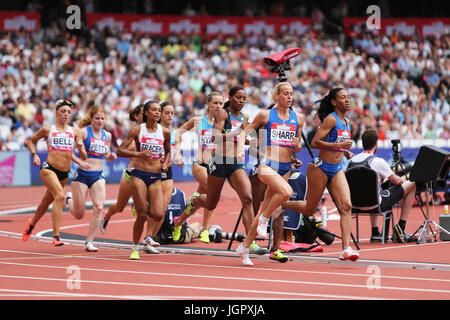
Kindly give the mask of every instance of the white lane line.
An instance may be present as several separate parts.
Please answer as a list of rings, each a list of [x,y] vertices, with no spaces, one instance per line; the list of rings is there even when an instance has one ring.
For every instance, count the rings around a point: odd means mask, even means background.
[[[273,279],[268,279],[253,277],[255,278],[206,275],[197,275],[185,273],[173,273],[153,272],[145,271],[147,272],[124,270],[86,268],[80,267],[80,271],[91,271],[105,273],[114,273],[137,274],[167,277],[173,277],[205,279],[230,280],[243,281],[250,281],[253,283],[257,282],[270,283],[277,283],[289,285],[297,284],[300,285],[329,286],[359,288],[367,288],[367,285],[352,284],[328,282],[306,281]],[[419,288],[413,288],[415,287],[408,288],[400,287],[380,286],[381,289],[404,291],[416,291],[427,292],[446,293],[450,293],[450,290]],[[67,270],[67,267],[47,265],[31,264],[4,262],[0,262],[0,264],[9,265],[25,266],[34,268],[38,267],[42,268],[61,269]],[[442,279],[433,279],[433,281],[442,281]],[[0,277],[10,277],[7,275],[0,275]],[[369,278],[368,273],[364,277]]]
[[[346,299],[356,299],[373,300],[386,299],[384,298],[365,297],[357,296],[334,295],[320,294],[292,292],[271,291],[265,290],[241,289],[210,287],[191,286],[173,285],[158,284],[138,283],[132,283],[108,281],[80,280],[80,284],[86,283],[85,284],[116,285],[123,286],[142,287],[163,288],[176,289],[177,291],[182,289],[214,291],[218,292],[222,291],[238,293],[242,296],[243,293],[262,294],[273,296],[280,296],[279,300],[280,299],[285,299],[281,297],[282,296],[309,297],[331,298]],[[66,282],[68,279],[36,277],[12,276],[0,275],[0,278],[7,278],[27,280],[38,280],[62,282]],[[229,297],[229,299],[233,299],[233,297]],[[83,294],[79,295],[83,297]]]
[[[42,253],[32,253],[21,251],[8,250],[0,249],[0,252],[6,252],[26,254],[34,256],[39,255],[46,257],[51,256],[57,258],[76,258],[94,260],[103,260],[136,264],[135,261],[113,258],[93,256],[84,256],[62,255]],[[353,273],[347,272],[343,273],[326,271],[300,270],[283,269],[283,273],[302,274],[307,274],[330,275],[350,277],[361,277],[366,278],[370,275],[367,273]],[[415,281],[427,281],[450,282],[450,278],[430,278],[416,277],[394,276],[380,274],[380,279],[389,279]],[[0,259],[0,264],[36,267],[49,268],[62,268],[66,269],[66,267],[47,265],[1,261],[4,260],[31,259],[28,257],[15,257],[13,258],[8,258]],[[224,269],[228,269],[249,270],[249,267],[239,266],[229,266],[205,264],[186,263],[182,262],[184,266],[197,267],[204,271],[205,268]],[[168,262],[158,261],[142,260],[138,262],[140,263],[166,265],[173,265],[178,266],[180,262]],[[95,271],[100,270],[103,272],[123,272],[139,274],[148,274],[147,272],[119,270],[99,269],[91,269]],[[274,271],[278,273],[279,269],[263,268],[254,266],[250,269],[253,271]],[[83,269],[92,270],[88,268],[80,268]]]

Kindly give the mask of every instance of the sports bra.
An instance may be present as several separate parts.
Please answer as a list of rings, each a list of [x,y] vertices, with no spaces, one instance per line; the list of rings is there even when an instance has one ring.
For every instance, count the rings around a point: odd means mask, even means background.
[[[91,126],[87,126],[87,138],[83,141],[87,154],[88,158],[93,158],[100,159],[104,157],[105,155],[109,153],[109,144],[105,129],[101,129],[101,138],[96,138],[93,133]]]
[[[330,113],[336,118],[336,126],[332,129],[330,131],[327,136],[323,139],[323,141],[331,143],[339,143],[351,139],[351,130],[349,122],[346,118],[345,120],[346,124],[344,124],[336,113],[337,112]],[[344,152],[346,150],[344,149],[332,148],[328,149],[332,151]]]
[[[224,133],[231,132],[238,130],[245,121],[245,117],[241,112],[239,116],[239,117],[234,116],[228,109],[224,109],[227,111],[228,115],[228,119],[226,120],[224,124],[223,131]],[[233,137],[233,141],[237,143],[239,135]]]
[[[66,132],[59,132],[54,124],[51,127],[47,140],[48,152],[54,151],[73,152],[75,144],[75,138],[73,128],[69,125]]]
[[[162,127],[160,124],[157,124],[157,128],[155,132],[150,132],[147,130],[146,123],[142,123],[140,126],[140,130],[139,134],[138,139],[135,144],[136,144],[136,150],[139,151],[150,150],[152,153],[152,159],[160,159],[164,153],[164,137]]]
[[[265,127],[267,134],[267,146],[274,145],[285,147],[294,148],[293,142],[293,138],[296,137],[297,132],[299,124],[298,123],[298,119],[296,113],[290,108],[290,115],[288,120],[281,120],[278,115],[276,107],[270,109],[269,119]]]
[[[197,132],[199,136],[199,147],[203,150],[214,150],[216,146],[213,142],[212,140],[212,136],[213,124],[208,123],[206,114],[202,119],[200,125],[197,129]]]

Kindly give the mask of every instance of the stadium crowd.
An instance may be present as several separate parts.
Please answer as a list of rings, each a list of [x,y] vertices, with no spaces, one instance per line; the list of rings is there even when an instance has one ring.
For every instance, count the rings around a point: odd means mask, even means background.
[[[366,127],[378,128],[380,140],[450,139],[449,72],[449,35],[444,35],[438,38],[405,37],[399,34],[376,36],[366,31],[346,40],[344,44],[317,30],[311,30],[301,37],[286,33],[274,35],[220,35],[209,40],[190,34],[151,37],[114,30],[93,28],[83,35],[72,34],[56,23],[31,33],[23,31],[0,34],[0,151],[25,149],[27,139],[42,126],[53,123],[55,102],[62,97],[75,102],[73,124],[85,114],[89,107],[98,104],[104,106],[109,116],[106,127],[113,135],[113,146],[117,147],[129,129],[128,112],[133,107],[150,99],[173,102],[176,107],[174,126],[179,126],[191,117],[203,113],[206,94],[217,90],[225,97],[232,86],[239,84],[246,88],[248,100],[244,110],[252,119],[258,110],[270,104],[270,94],[278,76],[269,72],[263,61],[263,57],[286,48],[301,47],[304,52],[290,61],[292,70],[287,71],[288,80],[294,88],[294,107],[306,116],[305,134],[311,136],[319,122],[312,103],[322,97],[331,87],[344,86],[353,97],[353,109],[349,115],[352,121],[352,137],[357,142]],[[44,143],[37,146],[39,151],[47,149]]]

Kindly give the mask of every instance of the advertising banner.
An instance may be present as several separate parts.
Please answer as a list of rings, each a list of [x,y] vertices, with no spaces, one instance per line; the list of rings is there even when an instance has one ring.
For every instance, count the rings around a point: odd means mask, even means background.
[[[29,160],[30,156],[29,152],[0,152],[0,186],[25,186],[30,185],[30,173]]]
[[[266,17],[248,17],[226,16],[193,16],[193,17],[177,15],[150,15],[128,14],[87,13],[86,17],[88,28],[92,28],[96,25],[101,30],[107,26],[112,30],[122,30],[133,33],[139,33],[151,35],[188,34],[198,34],[204,36],[214,36],[219,34],[228,35],[233,35],[237,33],[252,34],[250,33],[259,34],[264,33],[270,35],[288,30],[293,34],[299,35],[304,34],[311,25],[311,19],[307,18],[283,17],[284,18]]]
[[[0,30],[7,32],[15,32],[19,31],[22,26],[25,31],[32,32],[40,29],[40,12],[31,12],[9,11],[0,11]]]
[[[438,17],[436,18],[385,18],[380,19],[380,29],[369,30],[376,35],[385,33],[391,36],[395,33],[407,36],[412,36],[416,34],[420,36],[440,36],[448,33],[450,29],[450,17]],[[363,29],[361,28],[367,23],[367,18],[363,17],[348,17],[343,19],[344,29],[347,36],[351,36],[353,37],[359,35]]]

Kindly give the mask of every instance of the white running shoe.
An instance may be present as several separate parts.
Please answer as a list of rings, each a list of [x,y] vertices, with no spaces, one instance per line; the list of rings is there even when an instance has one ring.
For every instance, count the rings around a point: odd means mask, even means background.
[[[68,207],[68,199],[71,199],[72,198],[72,194],[71,192],[67,192],[65,196],[65,206]]]
[[[269,221],[269,218],[267,218],[263,215],[261,214],[258,220],[257,232],[259,236],[264,238],[265,237],[267,236],[267,229]]]
[[[160,252],[155,247],[148,244],[145,244],[143,248],[143,252],[150,254],[159,254]]]
[[[359,257],[359,253],[351,248],[352,247],[347,247],[347,248],[343,250],[340,254],[339,259],[345,261],[353,261],[353,262],[357,261]]]
[[[252,266],[254,265],[250,259],[249,256],[249,248],[245,248],[243,243],[242,243],[237,247],[236,251],[240,256],[242,260],[242,264],[248,266]]]
[[[161,244],[155,241],[154,240],[151,236],[146,236],[143,241],[144,243],[149,245],[153,247],[159,247],[160,245]]]
[[[278,218],[279,216],[283,211],[282,206],[281,206],[277,208],[273,211],[271,216],[272,216],[274,220]]]
[[[85,251],[92,252],[97,252],[98,250],[98,248],[94,246],[92,242],[91,241],[87,241],[85,244]]]

